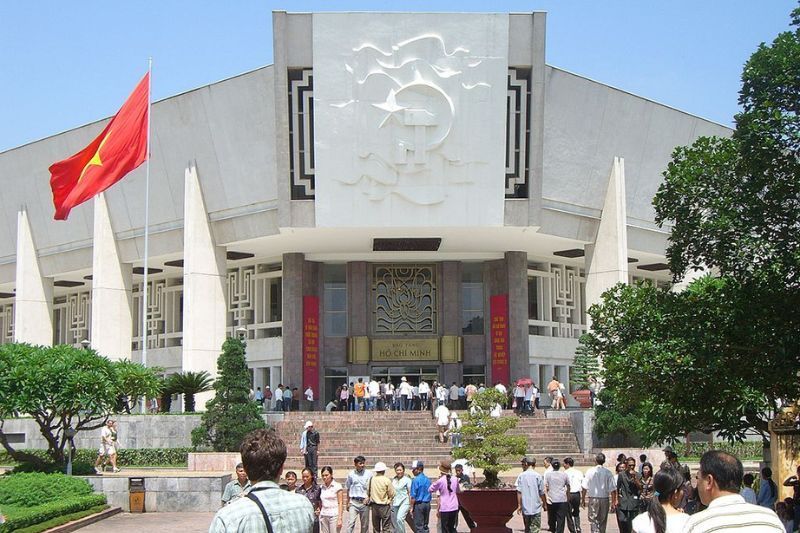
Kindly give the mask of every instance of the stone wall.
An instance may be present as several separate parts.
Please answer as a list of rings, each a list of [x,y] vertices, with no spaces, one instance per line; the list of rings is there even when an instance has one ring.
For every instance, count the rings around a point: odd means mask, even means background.
[[[220,508],[222,493],[226,484],[231,480],[232,474],[209,474],[200,476],[154,477],[133,478],[114,476],[88,476],[84,477],[92,486],[95,492],[105,493],[109,505],[120,508],[125,512],[130,512],[130,479],[144,479],[145,512],[213,512]]]
[[[191,431],[200,425],[201,414],[165,415],[117,415],[119,441],[122,447],[131,449],[152,448],[174,448],[191,447]],[[7,419],[3,427],[3,433],[16,435],[11,444],[18,449],[47,449],[47,444],[34,420],[29,418]],[[75,438],[76,448],[98,448],[100,428],[96,430],[80,432]],[[267,424],[273,424],[282,419],[284,415],[271,413],[262,415]]]

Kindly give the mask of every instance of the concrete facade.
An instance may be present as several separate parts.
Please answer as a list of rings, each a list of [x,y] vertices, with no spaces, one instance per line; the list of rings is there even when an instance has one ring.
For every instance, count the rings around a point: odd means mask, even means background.
[[[0,342],[78,343],[85,338],[107,356],[142,361],[142,329],[148,331],[147,364],[165,367],[167,374],[187,370],[216,372],[215,358],[226,335],[245,335],[254,387],[304,386],[304,296],[319,297],[317,401],[330,399],[336,386],[358,376],[376,375],[396,381],[403,375],[445,381],[493,381],[489,301],[492,296],[508,295],[507,343],[509,376],[567,380],[578,336],[588,328],[585,310],[612,284],[642,279],[669,284],[664,255],[669,228],[657,228],[651,202],[675,146],[689,144],[700,135],[730,135],[728,128],[545,64],[546,14],[299,14],[273,13],[274,64],[155,103],[152,109],[152,140],[148,301],[143,303],[144,167],[136,170],[94,202],[76,207],[67,222],[54,222],[46,167],[84,147],[105,125],[106,119],[0,154],[0,278]],[[437,347],[437,358],[377,360],[376,340]],[[431,279],[402,279],[402,268],[415,268]]]

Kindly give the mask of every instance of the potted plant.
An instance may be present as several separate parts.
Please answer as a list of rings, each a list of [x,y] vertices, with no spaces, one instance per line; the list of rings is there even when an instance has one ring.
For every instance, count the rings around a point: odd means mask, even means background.
[[[504,525],[512,518],[517,505],[516,489],[500,484],[499,473],[511,468],[505,461],[509,459],[515,461],[527,452],[527,439],[523,436],[512,436],[507,433],[517,426],[518,418],[510,416],[492,417],[490,412],[505,401],[505,395],[493,388],[489,388],[473,397],[470,412],[465,415],[462,430],[462,440],[463,446],[453,449],[452,456],[457,459],[466,459],[472,467],[483,469],[484,481],[459,495],[460,502],[469,512],[478,525],[475,531],[482,533],[508,533],[512,531]]]
[[[578,346],[576,350],[570,373],[570,382],[572,386],[578,388],[571,394],[579,404],[581,408],[592,408],[591,392],[589,388],[592,381],[597,375],[600,370],[599,362],[596,356],[592,354],[588,345],[590,338],[589,334],[585,334],[580,337]]]

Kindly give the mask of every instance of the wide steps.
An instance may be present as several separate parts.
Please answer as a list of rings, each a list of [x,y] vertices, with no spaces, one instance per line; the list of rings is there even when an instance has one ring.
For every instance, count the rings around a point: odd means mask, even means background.
[[[441,459],[450,458],[450,443],[439,443],[436,437],[439,431],[429,411],[311,412],[294,412],[286,413],[282,421],[275,424],[276,430],[287,443],[288,453],[285,469],[298,470],[304,466],[304,459],[299,452],[299,441],[305,422],[310,419],[321,436],[318,462],[319,466],[329,465],[338,470],[352,468],[352,458],[358,455],[364,455],[369,463],[383,461],[390,465],[401,461],[408,466],[414,460],[421,460],[429,464],[437,464]],[[527,437],[527,453],[535,455],[540,460],[547,455],[558,457],[572,456],[578,465],[592,465],[592,460],[580,453],[571,420],[564,418],[546,419],[541,411],[534,416],[519,417],[517,427],[508,433]],[[507,458],[508,463],[516,466],[519,458]],[[503,416],[517,416],[510,411],[504,411]]]

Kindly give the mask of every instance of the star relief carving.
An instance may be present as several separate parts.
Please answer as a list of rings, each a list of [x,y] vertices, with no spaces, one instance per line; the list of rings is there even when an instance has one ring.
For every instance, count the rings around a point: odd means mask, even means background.
[[[371,105],[387,112],[387,114],[380,123],[379,128],[384,126],[389,120],[393,118],[401,125],[404,123],[402,118],[397,115],[398,112],[403,111],[407,108],[398,104],[396,100],[396,96],[397,92],[391,88],[385,102]]]

